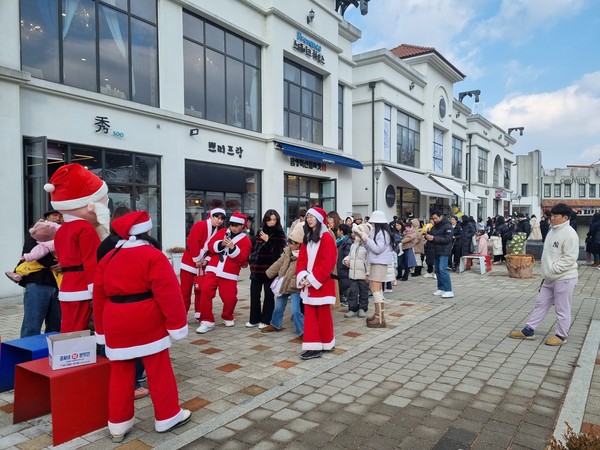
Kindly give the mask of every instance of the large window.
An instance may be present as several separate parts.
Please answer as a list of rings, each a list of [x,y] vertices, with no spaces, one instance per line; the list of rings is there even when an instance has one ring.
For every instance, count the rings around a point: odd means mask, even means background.
[[[391,106],[386,104],[384,107],[384,117],[383,144],[384,142],[383,151],[383,159],[386,161],[391,161],[391,116],[392,110]]]
[[[561,197],[561,184],[554,184],[554,197]]]
[[[21,54],[22,68],[34,77],[153,106],[158,106],[158,68],[156,0],[149,0],[132,2],[111,0],[21,0]]]
[[[572,193],[572,185],[570,184],[565,184],[564,187],[564,197],[571,197]]]
[[[593,197],[592,198],[596,197],[596,184],[590,184],[589,187],[589,197]]]
[[[338,87],[338,149],[343,150],[344,141],[343,137],[344,125],[344,87],[340,84]]]
[[[453,136],[452,141],[452,165],[451,172],[453,176],[459,178],[463,178],[462,171],[462,163],[463,145],[463,141]]]
[[[488,152],[482,149],[479,149],[478,154],[478,182],[480,183],[487,184],[487,174],[488,156]]]
[[[288,60],[284,60],[284,135],[296,139],[317,144],[323,144],[323,82],[321,76],[303,67]]]
[[[417,168],[420,167],[420,122],[416,119],[398,110],[397,119],[397,163]]]
[[[546,197],[551,197],[551,184],[547,183],[546,182],[543,186],[543,196]]]
[[[585,198],[586,196],[586,184],[582,183],[581,183],[577,186],[579,186],[579,195],[577,195],[581,198]]]
[[[396,215],[403,218],[411,215],[417,218],[421,216],[419,200],[420,196],[419,192],[415,189],[410,188],[396,187]]]
[[[510,189],[511,177],[511,162],[507,160],[504,160],[504,188],[509,189]]]
[[[285,204],[284,223],[284,227],[289,227],[293,221],[299,217],[300,210],[306,210],[313,206],[320,206],[327,212],[336,210],[336,180],[323,179],[287,174],[284,177],[284,200]]]
[[[529,191],[527,183],[522,183],[521,186],[521,195],[522,197],[526,197],[529,196],[528,190]]]
[[[443,173],[443,140],[444,134],[442,130],[434,128],[433,153],[433,172]]]
[[[261,50],[259,46],[204,19],[184,11],[183,16],[184,88],[185,114],[254,131],[261,131],[261,105],[260,101],[261,67]]]

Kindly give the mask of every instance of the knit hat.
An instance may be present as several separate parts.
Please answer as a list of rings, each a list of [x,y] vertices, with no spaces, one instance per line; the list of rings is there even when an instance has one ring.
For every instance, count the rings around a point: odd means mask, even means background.
[[[224,209],[220,208],[213,208],[209,213],[209,217],[211,217],[217,214],[221,214],[224,216],[226,216],[226,213]]]
[[[41,242],[45,242],[53,240],[56,232],[60,226],[60,224],[50,221],[45,220],[43,221],[39,221],[34,224],[32,228],[29,229],[30,234],[36,241]]]
[[[152,222],[150,217],[146,211],[135,211],[113,220],[111,224],[112,229],[123,239],[135,240],[134,236],[151,230],[152,226]]]
[[[304,222],[298,222],[290,232],[288,237],[289,239],[299,243],[302,243],[304,238]]]
[[[229,220],[230,224],[232,223],[241,224],[246,228],[248,227],[248,220],[247,216],[243,214],[238,211],[235,211]]]
[[[361,214],[362,213],[355,213],[353,217],[354,221],[359,220],[363,221],[363,218]]]
[[[73,210],[87,206],[90,203],[96,203],[107,195],[108,191],[106,183],[91,171],[76,163],[73,163],[62,166],[53,174],[48,183],[44,185],[44,190],[50,194],[52,207],[58,210]]]
[[[373,212],[370,217],[369,222],[372,223],[388,223],[384,213],[381,211],[373,211]]]
[[[327,214],[322,208],[315,206],[313,206],[308,210],[306,214],[310,214],[314,216],[318,221],[323,223],[327,226],[326,220]]]

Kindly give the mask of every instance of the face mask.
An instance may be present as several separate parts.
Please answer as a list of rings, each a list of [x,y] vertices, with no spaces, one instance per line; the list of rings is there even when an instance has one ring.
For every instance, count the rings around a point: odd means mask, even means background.
[[[292,255],[296,257],[298,257],[299,254],[299,250],[292,250]]]

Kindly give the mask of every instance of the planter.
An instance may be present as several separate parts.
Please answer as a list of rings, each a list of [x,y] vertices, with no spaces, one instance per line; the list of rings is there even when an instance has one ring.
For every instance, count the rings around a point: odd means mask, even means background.
[[[506,260],[506,266],[508,270],[509,277],[513,278],[517,278],[524,279],[533,277],[532,271],[535,260],[535,256],[528,254],[508,254],[505,256]]]
[[[176,274],[179,274],[180,270],[181,262],[183,254],[184,253],[172,253],[171,260],[173,268]]]

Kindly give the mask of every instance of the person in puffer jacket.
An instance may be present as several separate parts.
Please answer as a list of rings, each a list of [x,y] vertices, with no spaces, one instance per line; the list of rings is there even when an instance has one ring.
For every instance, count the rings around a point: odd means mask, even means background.
[[[357,317],[366,317],[366,313],[368,309],[368,299],[369,287],[367,282],[369,271],[369,265],[367,260],[368,254],[366,249],[359,236],[353,233],[354,241],[350,248],[349,254],[343,259],[343,263],[348,269],[350,283],[348,297],[348,311],[345,315],[346,318]],[[355,226],[361,231],[368,234],[369,228],[367,224],[362,224]]]

